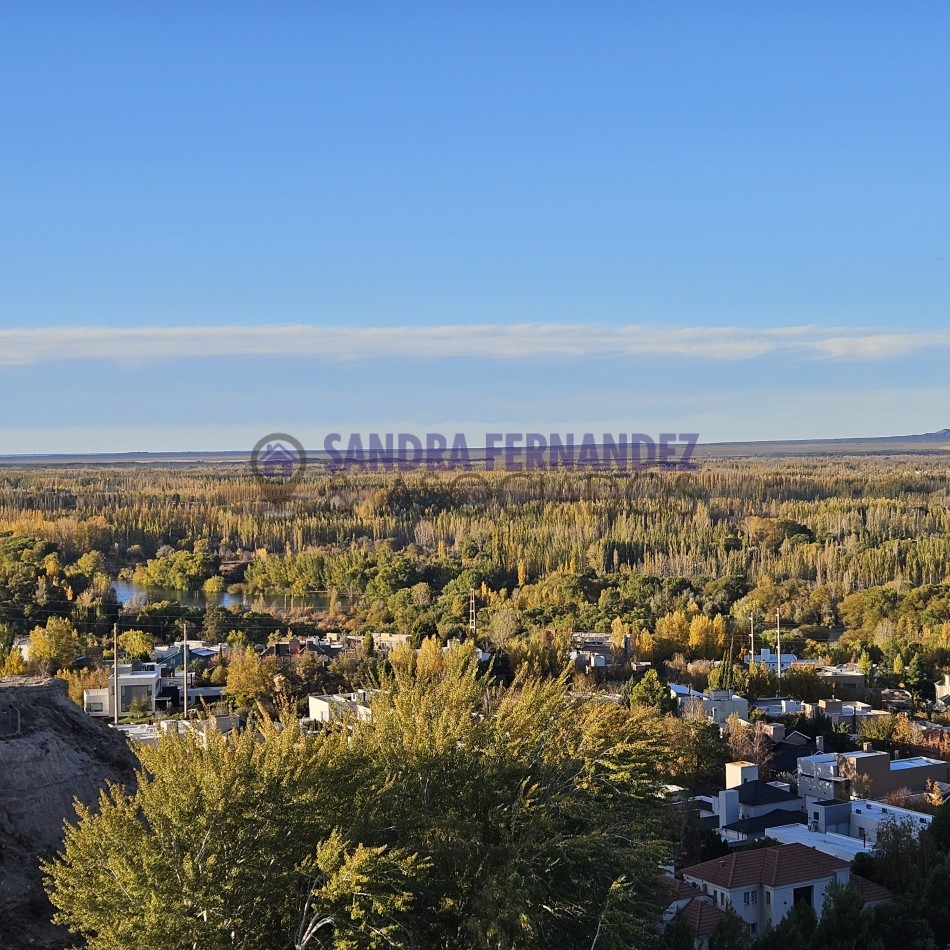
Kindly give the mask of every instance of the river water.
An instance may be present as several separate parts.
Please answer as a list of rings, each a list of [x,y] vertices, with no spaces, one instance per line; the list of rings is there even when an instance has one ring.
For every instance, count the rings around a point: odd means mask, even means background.
[[[112,583],[118,600],[123,603],[131,601],[145,602],[170,601],[179,602],[183,607],[202,609],[213,604],[227,608],[232,606],[261,607],[266,611],[285,610],[303,607],[327,611],[329,604],[329,594],[317,593],[306,595],[275,594],[259,595],[239,593],[235,594],[224,591],[219,594],[206,594],[202,591],[182,591],[171,588],[150,588],[116,578]],[[341,597],[337,600],[341,607],[345,604],[346,598]]]

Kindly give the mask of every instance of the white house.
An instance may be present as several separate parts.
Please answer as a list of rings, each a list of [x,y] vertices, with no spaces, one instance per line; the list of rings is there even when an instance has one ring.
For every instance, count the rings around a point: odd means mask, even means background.
[[[925,756],[915,756],[893,760],[888,753],[874,751],[867,742],[863,751],[843,753],[819,753],[798,758],[798,791],[808,802],[832,799],[846,800],[851,798],[855,779],[860,777],[870,784],[870,792],[864,793],[881,796],[906,786],[911,792],[922,792],[929,781],[950,782],[950,763]]]
[[[689,688],[670,684],[672,698],[677,699],[681,713],[701,710],[710,721],[723,725],[733,713],[743,720],[749,720],[749,704],[747,700],[728,689],[709,690],[704,693],[698,693]]]
[[[870,704],[860,701],[844,702],[840,700],[823,699],[815,703],[802,703],[802,711],[811,718],[815,718],[819,715],[825,715],[834,726],[844,725],[853,733],[858,733],[861,722],[876,717],[889,715],[886,711],[872,708]]]
[[[798,843],[735,853],[683,869],[683,879],[711,895],[720,909],[731,906],[747,925],[751,936],[761,935],[767,928],[777,926],[794,905],[800,902],[808,903],[820,917],[828,887],[833,883],[845,885],[850,882],[850,864]]]
[[[873,852],[880,829],[887,824],[898,824],[916,836],[932,822],[932,816],[914,810],[863,799],[850,801],[831,800],[812,802],[808,805],[807,824],[788,825],[769,829],[768,835],[783,844],[797,842],[835,857],[851,861],[859,854]]]
[[[826,800],[810,803],[808,807],[808,828],[818,832],[842,834],[861,841],[870,847],[876,845],[879,827],[885,823],[899,823],[910,829],[916,834],[930,825],[933,819],[932,815],[905,808],[865,799],[847,801]]]
[[[726,764],[726,786],[712,802],[713,813],[718,817],[720,835],[728,842],[738,843],[764,836],[767,830],[775,826],[804,821],[803,802],[800,797],[790,792],[789,785],[778,782],[766,782],[759,779],[758,768],[754,763],[739,761]]]
[[[340,720],[352,715],[363,721],[371,721],[372,715],[370,700],[378,691],[374,690],[367,691],[361,689],[351,693],[312,695],[308,697],[309,713],[310,720],[325,723]]]
[[[747,653],[743,659],[747,664],[753,661],[774,673],[779,671],[779,654],[767,647],[763,647],[757,656],[753,657]],[[818,660],[802,660],[797,655],[788,653],[781,653],[781,671],[787,671],[793,666],[818,666]]]
[[[935,688],[936,702],[938,706],[942,706],[950,704],[950,673],[945,673],[942,680],[935,683]]]
[[[132,664],[118,664],[119,708],[119,715],[129,715],[133,701],[143,700],[148,713],[154,714],[156,707],[156,699],[160,689],[161,669],[157,663],[146,663],[135,669]],[[84,709],[90,716],[112,718],[114,714],[115,672],[109,678],[107,687],[84,690]]]

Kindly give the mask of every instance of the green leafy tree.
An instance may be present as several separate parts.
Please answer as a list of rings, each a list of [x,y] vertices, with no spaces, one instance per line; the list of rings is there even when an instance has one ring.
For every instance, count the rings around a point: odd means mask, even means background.
[[[233,740],[216,734],[162,740],[156,750],[145,750],[136,792],[109,788],[96,811],[79,808],[79,823],[68,829],[64,852],[44,867],[58,920],[86,940],[90,950],[208,948],[343,947],[557,948],[595,945],[610,950],[651,945],[659,922],[652,901],[659,863],[666,857],[656,779],[664,749],[622,706],[568,693],[567,682],[522,676],[511,689],[498,688],[478,675],[473,650],[449,650],[443,668],[419,680],[411,665],[397,666],[373,704],[371,721],[352,719],[305,737],[291,717],[279,729],[267,720]]]
[[[674,702],[671,697],[669,688],[660,680],[656,671],[652,668],[647,671],[639,682],[630,690],[630,702],[632,706],[644,706],[654,708],[662,712],[672,711],[674,707]]]
[[[918,892],[935,858],[935,839],[927,833],[918,834],[917,826],[910,820],[891,819],[882,822],[879,827],[874,852],[870,855],[859,855],[854,864],[855,872],[870,878],[899,894]]]
[[[814,944],[830,950],[863,950],[864,945],[861,930],[864,925],[862,921],[863,901],[860,895],[853,886],[833,883],[828,887],[825,895],[821,917],[814,935]]]
[[[667,734],[670,753],[668,778],[673,782],[692,790],[703,783],[723,785],[725,778],[726,748],[722,740],[719,724],[707,720],[700,709],[680,717],[667,716],[662,720]]]
[[[420,680],[410,665],[398,664],[373,708],[373,722],[353,724],[353,740],[347,747],[347,768],[361,791],[352,807],[349,846],[412,848],[418,857],[410,931],[418,945],[469,947],[589,945],[599,928],[598,946],[625,948],[653,936],[648,897],[655,881],[655,859],[659,852],[653,816],[655,799],[647,799],[659,752],[622,707],[569,696],[565,681],[521,677],[512,689],[485,689],[470,649],[447,652],[442,674]],[[348,919],[339,925],[348,931],[359,922]]]
[[[755,950],[811,950],[814,945],[813,939],[818,925],[816,913],[809,903],[801,902],[795,904],[769,935],[768,933],[763,941],[756,944]]]
[[[309,858],[319,834],[316,825],[320,747],[304,742],[293,719],[280,730],[265,720],[261,734],[249,729],[235,740],[214,731],[163,740],[156,749],[139,749],[143,766],[134,793],[113,785],[102,793],[96,810],[77,804],[78,823],[67,828],[63,852],[44,866],[50,898],[57,909],[56,920],[84,938],[90,950],[145,950],[159,946],[176,950],[242,948],[266,950],[286,946],[296,918],[300,881],[298,867]]]
[[[682,913],[678,913],[667,930],[663,946],[665,950],[694,950],[696,937],[695,929],[686,915]]]
[[[947,900],[947,896],[950,891],[950,855],[944,855],[929,871],[923,888],[921,904],[928,922],[935,935],[950,935],[950,904]]]
[[[249,706],[259,702],[273,700],[275,693],[275,679],[277,675],[277,666],[275,657],[261,658],[252,647],[232,648],[229,653],[224,694],[239,706]]]
[[[918,693],[927,682],[928,678],[926,669],[920,653],[914,653],[905,670],[905,681],[908,687]]]
[[[866,939],[861,948],[874,947],[874,950],[939,950],[929,923],[920,914],[920,906],[918,902],[900,899],[877,905],[869,910],[862,932]],[[879,941],[879,947],[874,946],[874,941]]]
[[[725,910],[725,915],[719,922],[709,938],[708,946],[709,950],[747,950],[749,945],[748,936],[748,927],[732,907],[728,906]]]
[[[386,846],[370,847],[360,844],[351,847],[340,831],[335,831],[317,847],[315,859],[307,866],[313,875],[294,943],[294,950],[307,950],[312,947],[332,945],[335,949],[360,950],[365,947],[381,948],[405,945],[404,938],[411,920],[413,897],[412,888],[421,873],[429,872],[431,866],[406,849],[391,849]]]
[[[202,636],[208,643],[218,643],[224,641],[228,632],[231,619],[228,613],[222,606],[212,605],[206,608],[202,622]]]
[[[133,718],[143,717],[149,715],[151,711],[151,707],[149,701],[143,697],[137,697],[130,702],[129,711],[129,715]]]
[[[946,801],[936,808],[931,822],[927,829],[922,833],[926,838],[930,838],[934,847],[941,852],[950,853],[950,805]]]
[[[751,701],[763,696],[774,696],[778,690],[778,683],[777,676],[765,664],[752,662],[749,667],[745,691],[744,695]]]
[[[79,639],[77,631],[68,620],[58,617],[50,617],[47,621],[45,627],[35,627],[30,634],[30,646],[29,663],[35,667],[49,671],[55,671],[73,662],[79,650]]]
[[[128,630],[119,635],[119,645],[129,658],[140,659],[149,659],[154,648],[154,636],[141,630]]]

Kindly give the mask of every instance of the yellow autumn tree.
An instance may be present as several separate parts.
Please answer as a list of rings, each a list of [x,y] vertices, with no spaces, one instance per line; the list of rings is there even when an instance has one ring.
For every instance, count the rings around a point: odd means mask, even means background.
[[[258,702],[273,699],[277,686],[274,682],[278,671],[274,657],[260,658],[252,647],[231,649],[227,671],[227,678],[224,693],[239,706],[252,705]]]
[[[16,676],[25,675],[28,671],[27,665],[23,658],[22,653],[18,647],[14,647],[5,655],[0,671],[0,675],[5,676]]]
[[[84,690],[103,688],[109,684],[110,674],[110,668],[99,668],[101,669],[71,671],[61,670],[56,674],[57,678],[62,679],[67,683],[67,689],[70,700],[82,708],[84,704]]]
[[[421,681],[431,680],[441,674],[444,666],[443,652],[438,640],[434,637],[428,637],[423,640],[416,659],[416,678]]]
[[[690,623],[683,611],[678,610],[658,618],[655,626],[654,635],[655,639],[667,641],[674,645],[676,652],[683,652],[688,648],[690,629]]]
[[[715,639],[714,626],[712,621],[704,615],[696,613],[692,618],[689,625],[688,644],[692,652],[696,655],[707,657],[710,655]]]
[[[611,645],[615,653],[619,653],[623,651],[626,638],[630,632],[629,626],[619,617],[615,617],[611,624]]]
[[[58,617],[50,617],[44,627],[35,627],[30,634],[30,665],[40,670],[53,672],[73,662],[79,651],[79,639],[77,631],[68,620]]]
[[[416,663],[416,652],[408,642],[403,642],[395,646],[388,654],[388,660],[392,669],[401,673],[411,674],[415,671]]]
[[[725,618],[722,615],[717,613],[713,620],[713,627],[712,634],[714,638],[717,654],[721,653],[725,648],[727,627]]]
[[[640,630],[637,634],[635,640],[635,652],[636,656],[639,661],[652,661],[653,657],[655,644],[654,638],[647,630]]]

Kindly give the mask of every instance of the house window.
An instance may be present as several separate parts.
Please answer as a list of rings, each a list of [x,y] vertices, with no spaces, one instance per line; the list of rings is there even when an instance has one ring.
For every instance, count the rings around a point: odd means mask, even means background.
[[[752,923],[748,926],[750,926],[750,934],[754,936],[757,932],[757,925],[756,923]]]
[[[770,891],[766,891],[766,904],[769,905],[771,904],[771,893]]]
[[[751,902],[754,906],[757,902],[757,891],[753,890],[751,893]]]
[[[87,708],[89,712],[103,712],[103,705],[100,701],[99,703],[89,703]]]
[[[746,891],[743,896],[745,905],[749,905],[751,901],[750,899],[751,893],[750,891]]]
[[[720,900],[720,906],[724,906],[725,904],[725,892],[720,892],[719,898]]]
[[[793,904],[797,905],[801,903],[806,903],[809,907],[814,906],[813,897],[813,885],[807,885],[793,889]]]

